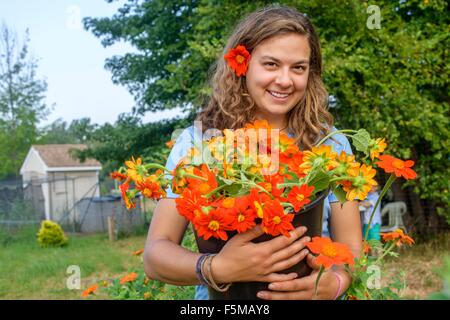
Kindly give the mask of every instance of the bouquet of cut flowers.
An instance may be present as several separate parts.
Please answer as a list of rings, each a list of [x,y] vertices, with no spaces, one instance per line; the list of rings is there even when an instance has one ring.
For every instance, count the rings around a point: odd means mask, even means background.
[[[381,192],[378,202],[372,212],[372,217],[383,196],[396,178],[402,176],[407,179],[413,179],[417,176],[411,168],[414,163],[410,160],[404,161],[386,154],[381,154],[387,147],[384,138],[372,139],[366,129],[354,130],[338,130],[330,133],[309,150],[301,151],[292,138],[276,129],[271,128],[267,121],[257,120],[237,130],[223,130],[216,135],[192,147],[172,171],[157,163],[144,163],[141,158],[133,158],[117,171],[112,173],[112,177],[122,182],[120,188],[124,203],[128,209],[135,208],[138,194],[150,199],[160,199],[166,197],[166,189],[170,185],[173,192],[180,195],[175,201],[179,213],[191,222],[198,236],[207,240],[212,237],[226,241],[230,232],[244,232],[260,223],[266,233],[275,236],[282,234],[289,237],[289,231],[294,229],[292,223],[293,217],[322,193],[332,191],[341,203],[355,199],[364,200],[372,187],[378,183],[374,179],[377,166],[391,175]],[[316,236],[309,246],[311,250],[321,256],[322,266],[327,268],[334,264],[354,265],[354,259],[348,247],[325,239],[322,243]],[[358,157],[343,152],[336,154],[329,145],[323,145],[327,139],[338,133],[345,134],[352,142]],[[341,252],[340,260],[330,256],[330,252]],[[367,253],[362,252],[359,261],[367,261]],[[320,250],[325,246],[331,250]]]

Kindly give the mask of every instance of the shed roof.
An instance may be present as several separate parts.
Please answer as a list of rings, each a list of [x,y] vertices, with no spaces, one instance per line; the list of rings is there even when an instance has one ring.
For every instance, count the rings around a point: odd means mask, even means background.
[[[32,146],[42,159],[48,168],[57,167],[101,167],[101,164],[97,160],[93,159],[87,159],[83,162],[72,156],[71,149],[77,149],[82,150],[87,148],[87,146],[83,144],[49,144],[45,145],[34,145]]]

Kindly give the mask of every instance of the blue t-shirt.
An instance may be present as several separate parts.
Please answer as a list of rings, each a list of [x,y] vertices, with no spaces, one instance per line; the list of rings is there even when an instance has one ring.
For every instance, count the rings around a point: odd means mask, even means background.
[[[182,131],[182,132],[178,137],[171,151],[165,166],[170,170],[173,170],[181,159],[186,155],[188,150],[196,144],[201,141],[201,134],[200,130],[196,130],[195,126],[190,126]],[[332,135],[335,141],[328,139],[323,144],[332,146],[333,151],[339,155],[343,150],[348,154],[353,154],[349,141],[343,134]],[[331,211],[330,206],[330,202],[337,202],[338,200],[334,194],[330,192],[329,196],[325,199],[324,204],[322,235],[330,237],[329,228],[328,229],[330,215]],[[168,198],[176,198],[180,196],[172,192],[170,185],[166,190]],[[332,132],[338,130],[333,126]]]

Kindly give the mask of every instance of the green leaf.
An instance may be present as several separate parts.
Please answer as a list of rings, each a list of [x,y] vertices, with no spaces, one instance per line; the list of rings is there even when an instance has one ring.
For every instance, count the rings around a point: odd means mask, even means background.
[[[308,185],[310,186],[314,186],[314,193],[324,190],[328,188],[330,183],[330,177],[325,172],[321,170],[318,170],[314,172],[313,171],[312,176],[309,180]]]
[[[357,150],[363,152],[367,155],[369,154],[369,150],[370,134],[364,129],[360,129],[357,133],[352,136],[353,144]]]
[[[339,185],[332,189],[332,191],[341,204],[345,203],[346,201],[346,192],[341,188],[343,187]]]

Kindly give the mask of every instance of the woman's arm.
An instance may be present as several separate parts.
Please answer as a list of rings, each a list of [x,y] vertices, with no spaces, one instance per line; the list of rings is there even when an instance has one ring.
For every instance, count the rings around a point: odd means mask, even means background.
[[[196,262],[200,254],[192,252],[182,247],[181,243],[188,224],[185,218],[180,215],[176,208],[175,200],[171,199],[161,199],[158,203],[154,211],[147,238],[144,253],[144,268],[145,272],[149,278],[176,285],[191,285],[200,283],[196,277],[195,270]]]
[[[361,220],[359,210],[358,201],[348,201],[341,208],[341,204],[338,202],[331,203],[331,219],[330,223],[332,236],[334,241],[348,245],[355,257],[359,258],[361,253],[362,241],[362,233]],[[342,285],[342,292],[348,289],[352,280],[349,274],[343,269],[345,268],[341,266],[336,268],[336,270],[342,277],[344,281]]]

